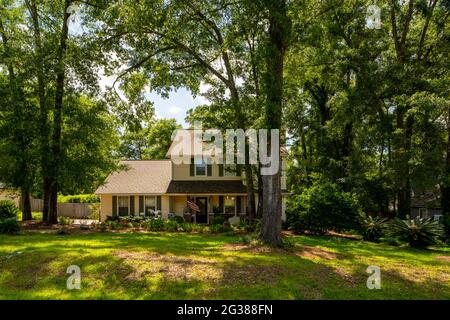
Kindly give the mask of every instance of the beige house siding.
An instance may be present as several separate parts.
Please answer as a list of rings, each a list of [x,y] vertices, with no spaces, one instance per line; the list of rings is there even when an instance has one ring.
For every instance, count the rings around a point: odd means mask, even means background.
[[[242,180],[241,176],[219,176],[219,164],[212,164],[212,176],[190,176],[190,164],[172,164],[172,179],[175,180]]]
[[[183,214],[185,206],[186,208],[186,203],[187,199],[186,196],[171,196],[170,199],[170,212],[180,216],[184,215]]]
[[[183,216],[184,210],[186,208],[187,204],[186,205],[187,197],[184,195],[175,196],[161,195],[161,210],[163,219],[168,219],[168,214],[173,213],[179,216]],[[100,195],[101,206],[100,204],[101,221],[105,221],[108,216],[112,216],[112,199],[113,195]],[[197,195],[199,196],[208,198],[208,213],[212,213],[214,207],[219,207],[219,195]],[[282,220],[285,221],[286,217],[285,213],[286,207],[287,197],[283,195],[282,202]],[[134,195],[135,210],[134,215],[139,215],[139,195]],[[242,211],[245,211],[246,202],[246,198],[247,197],[243,196],[241,205]],[[256,207],[258,204],[258,194],[255,195]],[[122,195],[116,195],[119,196],[124,196]]]
[[[168,196],[163,195],[162,197],[161,195],[161,206],[162,218],[164,219],[168,219],[168,214],[170,210],[170,197]]]
[[[100,199],[101,203],[100,208],[100,213],[101,221],[105,221],[107,217],[108,216],[112,216],[112,195],[100,195]]]

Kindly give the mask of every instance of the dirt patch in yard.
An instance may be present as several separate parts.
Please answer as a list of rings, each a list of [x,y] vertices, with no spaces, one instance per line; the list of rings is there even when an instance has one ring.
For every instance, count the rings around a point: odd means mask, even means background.
[[[274,265],[258,265],[240,264],[239,261],[230,260],[223,262],[216,261],[211,259],[192,256],[184,256],[182,257],[171,255],[155,253],[127,251],[114,251],[114,255],[121,259],[132,270],[125,278],[132,281],[141,279],[145,277],[150,277],[161,276],[166,279],[187,281],[191,280],[210,281],[226,285],[232,285],[239,284],[243,285],[276,283],[278,277],[290,271],[286,268]]]
[[[302,247],[296,250],[295,249],[295,254],[302,257],[317,258],[325,259],[329,260],[338,259],[338,255],[337,254],[318,247],[308,246],[302,246]]]
[[[450,262],[450,256],[436,256],[435,259],[439,260],[444,261]]]
[[[302,257],[315,258],[327,259],[328,260],[341,258],[339,254],[318,247],[310,246],[304,246],[285,249],[281,248],[277,248],[266,246],[257,246],[241,244],[225,244],[222,248],[227,251],[247,251],[247,252],[264,254],[269,253],[289,254]]]

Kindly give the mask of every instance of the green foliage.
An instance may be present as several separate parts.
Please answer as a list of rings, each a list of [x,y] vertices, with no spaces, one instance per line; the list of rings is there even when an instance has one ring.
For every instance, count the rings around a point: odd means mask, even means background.
[[[123,229],[123,224],[122,224],[117,220],[108,220],[103,223],[110,229],[113,230],[118,230]]]
[[[19,216],[20,211],[16,206],[14,202],[10,200],[0,200],[0,220],[11,218],[17,219],[18,214]]]
[[[97,196],[93,194],[81,194],[79,195],[68,195],[66,196],[62,195],[58,195],[58,202],[61,203],[99,203],[101,199]]]
[[[65,225],[69,225],[70,223],[70,218],[68,217],[63,216],[59,216],[58,218],[58,222],[59,224],[64,226]]]
[[[366,216],[361,219],[361,226],[360,230],[363,237],[366,241],[378,242],[381,237],[382,237],[384,229],[386,225],[387,220],[379,217]]]
[[[348,193],[343,192],[337,185],[329,182],[317,182],[311,187],[305,190],[303,194],[291,197],[288,203],[288,207],[286,212],[289,227],[296,232],[302,233],[306,231],[315,234],[324,234],[327,230],[341,231],[351,229],[357,229],[359,225],[359,219],[361,215],[360,209],[356,200]]]
[[[178,228],[179,224],[174,220],[167,220],[165,223],[165,230],[169,232],[174,232],[178,231]]]
[[[107,230],[109,226],[107,222],[102,222],[98,224],[97,227],[97,228],[102,232],[108,231]]]
[[[181,224],[185,222],[184,218],[181,216],[177,216],[177,215],[173,217],[172,220],[179,224]]]
[[[147,222],[147,228],[149,231],[160,232],[158,231],[163,231],[165,227],[165,223],[163,220],[159,219],[149,219]]]
[[[194,229],[194,224],[192,223],[184,223],[180,224],[180,230],[183,232],[191,233]]]
[[[246,232],[251,232],[255,230],[254,225],[251,224],[248,218],[244,217],[241,217],[239,223],[234,227],[238,229],[238,230],[242,230]]]
[[[58,235],[66,235],[70,234],[70,233],[69,229],[65,226],[64,226],[60,228],[59,228],[56,233]]]
[[[431,218],[429,219],[416,218],[412,220],[402,220],[397,218],[390,221],[386,227],[386,235],[389,237],[396,237],[403,241],[408,242],[411,247],[424,247],[438,243],[439,239],[444,236],[444,231],[442,226],[436,221]]]
[[[213,224],[209,226],[209,229],[211,233],[222,233],[228,230],[226,228],[223,224]]]
[[[100,218],[100,205],[99,203],[95,203],[90,205],[91,212],[89,216],[89,219],[95,220],[99,220]]]
[[[0,234],[15,234],[19,232],[20,231],[20,227],[15,217],[10,217],[12,218],[8,218],[0,219]]]
[[[224,217],[223,216],[219,214],[214,214],[216,215],[213,215],[211,223],[213,225],[223,225],[225,221]]]

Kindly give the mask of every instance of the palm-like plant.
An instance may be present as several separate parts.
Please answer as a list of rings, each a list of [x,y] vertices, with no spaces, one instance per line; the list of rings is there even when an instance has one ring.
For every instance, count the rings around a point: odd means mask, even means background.
[[[395,219],[389,222],[386,227],[386,235],[392,237],[397,237],[401,240],[407,241],[411,247],[425,247],[437,243],[439,238],[444,236],[444,229],[439,223],[439,222],[432,219],[423,219],[418,217],[411,220],[405,220]]]
[[[385,227],[387,219],[378,217],[373,218],[372,216],[365,216],[361,221],[361,232],[363,236],[364,240],[368,241],[377,242],[379,239],[383,234],[383,230]]]

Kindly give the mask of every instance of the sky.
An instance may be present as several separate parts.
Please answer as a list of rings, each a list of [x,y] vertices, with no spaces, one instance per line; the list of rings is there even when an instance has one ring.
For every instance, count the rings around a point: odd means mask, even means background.
[[[177,123],[181,124],[183,128],[188,128],[188,124],[184,121],[187,111],[190,109],[203,104],[209,104],[208,100],[201,96],[201,92],[206,92],[208,85],[200,84],[200,95],[198,95],[194,98],[192,94],[185,88],[180,88],[169,93],[168,98],[165,98],[156,93],[151,91],[145,94],[145,98],[154,103],[155,112],[158,119],[167,118],[172,118],[176,119]],[[108,87],[112,87],[117,75],[110,76],[106,76],[101,73],[99,75],[99,84],[103,91],[108,90]],[[118,85],[116,84],[116,90]]]
[[[186,88],[181,88],[176,91],[172,91],[167,99],[160,96],[156,93],[152,92],[146,95],[147,98],[154,103],[154,106],[157,118],[175,118],[179,124],[183,125],[183,128],[187,128],[188,124],[184,120],[187,111],[190,109],[202,104],[206,104],[207,100],[199,95],[195,99]]]

